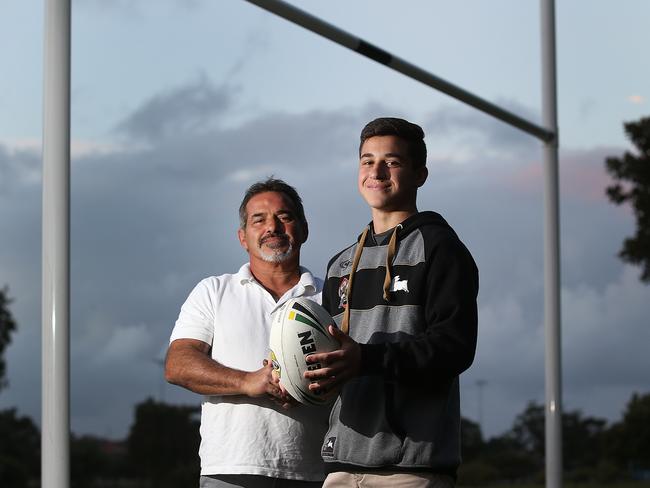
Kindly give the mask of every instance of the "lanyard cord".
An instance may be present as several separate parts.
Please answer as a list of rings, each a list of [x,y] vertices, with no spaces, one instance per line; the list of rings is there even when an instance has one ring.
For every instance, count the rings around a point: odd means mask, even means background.
[[[341,324],[341,330],[348,335],[349,330],[350,310],[350,304],[353,281],[363,249],[369,229],[368,225],[364,230],[357,245],[347,286],[345,291],[346,297],[346,305],[343,318]],[[398,228],[402,226],[397,224],[392,233],[389,241],[386,259],[386,270],[383,287],[383,299],[390,302],[390,284],[392,280],[392,262],[395,254]]]
[[[385,301],[390,301],[390,286],[392,279],[392,263],[396,250],[397,233],[398,229],[402,227],[399,223],[394,229],[392,233],[389,241],[386,259],[386,269],[383,287],[383,297]]]
[[[349,328],[350,306],[350,302],[353,280],[363,249],[368,232],[370,226],[367,226],[364,230],[357,245],[347,286],[345,291],[346,297],[346,305],[341,325],[341,330],[348,335]]]

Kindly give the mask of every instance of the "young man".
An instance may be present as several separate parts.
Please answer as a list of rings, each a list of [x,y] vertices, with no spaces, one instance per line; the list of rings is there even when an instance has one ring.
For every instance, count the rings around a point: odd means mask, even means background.
[[[327,423],[327,410],[322,408],[288,408],[290,399],[280,388],[267,357],[272,312],[288,299],[303,295],[319,302],[323,282],[299,265],[300,249],[309,234],[301,200],[294,188],[280,180],[271,179],[250,186],[240,206],[239,241],[250,257],[237,273],[206,278],[197,285],[183,306],[171,336],[166,363],[166,377],[169,382],[203,395],[201,423],[201,488],[245,487],[250,488],[319,488],[325,476],[319,450]]]
[[[436,212],[418,212],[416,202],[417,190],[427,180],[426,149],[422,128],[403,119],[381,118],[368,123],[361,133],[358,189],[371,210],[372,220],[356,243],[337,254],[329,263],[322,301],[341,329],[329,328],[342,344],[340,350],[311,356],[309,361],[321,363],[322,367],[304,375],[314,381],[310,389],[341,390],[330,416],[330,423],[321,452],[329,474],[323,487],[393,486],[442,487],[453,486],[460,459],[460,417],[458,376],[472,364],[476,347],[478,272],[471,255],[447,222]]]

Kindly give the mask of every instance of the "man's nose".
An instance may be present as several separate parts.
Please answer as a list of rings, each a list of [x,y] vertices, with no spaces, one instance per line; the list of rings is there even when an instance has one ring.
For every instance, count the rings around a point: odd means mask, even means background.
[[[274,217],[270,220],[269,224],[268,229],[271,233],[283,233],[284,231],[284,225],[282,221],[277,217]]]
[[[378,179],[386,179],[388,174],[388,167],[386,163],[381,160],[372,166],[371,177]]]

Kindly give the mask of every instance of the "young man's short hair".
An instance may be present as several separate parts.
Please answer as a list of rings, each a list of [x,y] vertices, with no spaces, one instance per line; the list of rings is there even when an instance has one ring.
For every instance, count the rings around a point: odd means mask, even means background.
[[[295,189],[282,180],[270,177],[264,181],[254,183],[247,189],[239,208],[240,228],[245,229],[247,221],[247,215],[246,208],[247,204],[251,198],[258,194],[268,192],[275,192],[280,193],[287,197],[291,203],[296,214],[297,218],[305,231],[307,228],[307,223],[302,202],[302,200]]]
[[[426,166],[427,149],[424,140],[424,131],[420,126],[412,123],[400,118],[382,117],[369,122],[363,129],[360,136],[359,154],[361,155],[361,149],[365,141],[371,137],[380,136],[388,136],[390,135],[400,137],[408,143],[410,157],[414,168],[418,168]]]

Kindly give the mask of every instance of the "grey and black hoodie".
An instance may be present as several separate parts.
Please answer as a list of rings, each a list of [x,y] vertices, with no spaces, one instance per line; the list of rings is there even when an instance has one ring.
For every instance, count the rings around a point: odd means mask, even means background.
[[[458,376],[470,366],[474,358],[477,336],[477,313],[478,271],[472,256],[446,221],[436,212],[421,212],[410,217],[396,227],[396,245],[393,253],[370,232],[365,241],[353,280],[353,285],[349,298],[346,291],[358,242],[338,254],[329,262],[322,303],[340,327],[346,305],[350,307],[349,335],[362,346],[361,374],[344,386],[332,409],[329,428],[321,451],[328,471],[350,471],[385,470],[430,471],[455,476],[460,460],[460,413]]]

